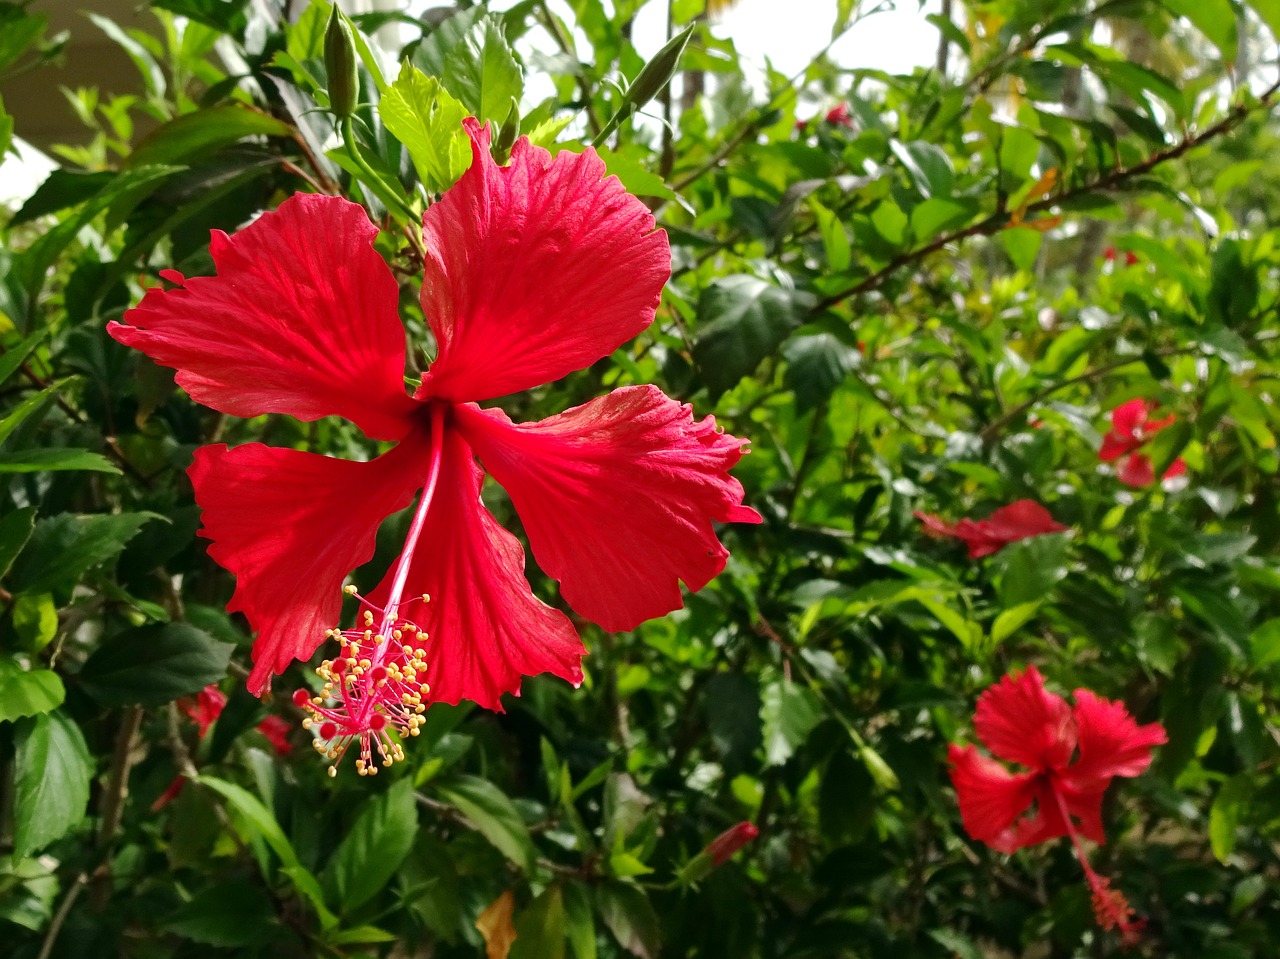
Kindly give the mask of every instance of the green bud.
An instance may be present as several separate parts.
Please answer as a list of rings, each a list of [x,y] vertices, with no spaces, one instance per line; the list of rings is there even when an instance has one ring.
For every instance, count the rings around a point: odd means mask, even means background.
[[[328,81],[328,90],[331,112],[339,119],[347,118],[354,113],[358,99],[359,83],[357,68],[357,54],[352,27],[335,2],[332,7],[324,40],[324,58]]]
[[[498,155],[503,158],[507,157],[519,133],[520,119],[518,105],[513,96],[509,100],[509,110],[506,118],[499,129],[495,145]]]
[[[619,125],[637,112],[666,87],[678,69],[679,62],[698,24],[694,23],[671,39],[641,70],[627,90],[622,104],[600,133],[593,139],[593,145],[600,146]]]

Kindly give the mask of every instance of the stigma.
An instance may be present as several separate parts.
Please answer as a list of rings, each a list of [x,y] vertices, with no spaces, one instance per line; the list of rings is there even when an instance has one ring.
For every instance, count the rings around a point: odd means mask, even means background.
[[[309,713],[301,725],[315,733],[314,746],[330,763],[328,774],[336,777],[337,767],[350,747],[356,746],[355,769],[360,776],[376,775],[379,766],[386,767],[404,759],[402,739],[419,736],[430,690],[426,678],[426,633],[391,609],[377,611],[349,585],[343,592],[361,599],[365,606],[354,628],[326,630],[325,638],[339,643],[338,655],[324,661],[315,669],[323,685],[318,693],[299,688],[293,695],[294,704]]]

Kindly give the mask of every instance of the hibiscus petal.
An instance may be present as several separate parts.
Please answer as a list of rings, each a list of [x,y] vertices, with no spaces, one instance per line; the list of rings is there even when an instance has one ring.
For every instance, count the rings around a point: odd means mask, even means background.
[[[971,837],[995,846],[1002,852],[1010,852],[1001,841],[1019,817],[1030,807],[1036,796],[1035,773],[1011,773],[992,759],[983,756],[972,746],[962,747],[952,744],[949,748],[950,776],[956,791],[963,824]]]
[[[500,696],[509,692],[518,694],[522,677],[549,672],[577,685],[583,678],[580,662],[586,650],[566,615],[535,598],[524,575],[524,552],[516,538],[498,524],[479,500],[483,476],[464,440],[450,428],[445,438],[438,484],[407,579],[407,596],[429,594],[430,601],[421,605],[401,605],[402,615],[423,629],[431,701],[455,704],[465,699],[495,711],[502,711]],[[386,605],[395,566],[368,598],[379,607]]]
[[[1112,410],[1111,419],[1114,431],[1124,437],[1133,437],[1140,430],[1144,429],[1151,407],[1147,400],[1142,398],[1135,398],[1120,405]]]
[[[467,173],[423,217],[424,238],[428,249],[421,300],[440,349],[416,396],[466,401],[494,398],[558,379],[603,357],[650,326],[670,269],[670,245],[647,208],[606,171],[596,152],[550,154],[522,138],[515,143],[509,166],[499,167],[489,154],[489,129],[470,118],[463,122],[472,140],[473,162]]]
[[[220,445],[199,448],[189,472],[203,516],[202,535],[210,539],[209,556],[237,576],[237,586],[227,609],[244,612],[258,635],[253,648],[254,665],[247,683],[255,695],[269,687],[272,673],[279,674],[295,659],[307,659],[324,638],[324,631],[338,625],[344,577],[374,554],[376,528],[386,516],[408,505],[426,474],[416,461],[425,451],[420,443],[407,442],[369,463],[345,461],[298,451],[252,444],[232,449]]]
[[[1055,769],[1067,764],[1075,745],[1071,710],[1063,699],[1045,690],[1043,678],[1033,665],[1020,674],[1009,673],[980,696],[973,725],[981,741],[998,757],[1036,770]]]
[[[1075,789],[1102,788],[1115,776],[1133,777],[1141,774],[1150,765],[1152,748],[1167,742],[1166,732],[1158,722],[1139,727],[1122,702],[1101,699],[1087,689],[1077,689],[1075,693],[1074,715],[1079,753],[1078,759],[1065,771]]]
[[[654,386],[623,388],[540,422],[516,425],[500,410],[480,410],[472,405],[457,408],[459,426],[489,472],[508,492],[520,516],[538,562],[547,573],[561,582],[563,598],[578,611],[611,632],[625,630],[682,606],[679,580],[696,592],[724,569],[728,553],[717,538],[712,521],[760,523],[760,515],[742,504],[743,488],[727,471],[741,458],[744,441],[719,431],[712,416],[695,422],[690,406],[671,399]]]
[[[1056,522],[1046,508],[1035,500],[1023,499],[995,510],[983,523],[989,536],[1006,544],[1035,536],[1066,531],[1068,527]]]
[[[1143,487],[1151,485],[1155,478],[1153,464],[1149,457],[1141,453],[1134,453],[1121,461],[1116,473],[1117,478],[1122,482],[1132,487]]]
[[[1105,435],[1098,453],[1099,461],[1104,462],[1111,462],[1139,448],[1142,444],[1141,440],[1135,439],[1132,435],[1123,433],[1113,430]]]
[[[409,416],[417,407],[404,390],[405,338],[397,313],[398,283],[371,244],[378,231],[360,206],[335,196],[295,195],[231,237],[215,230],[210,248],[218,276],[185,279],[175,271],[165,271],[178,288],[149,290],[140,304],[107,327],[110,336],[177,370],[176,381],[198,402],[234,416],[250,417],[269,412],[286,413],[307,421],[334,414],[353,420],[369,437],[398,440],[410,427]]]
[[[932,514],[917,510],[913,512],[913,516],[921,522],[923,531],[926,535],[937,539],[958,538],[956,527],[948,523],[936,514]]]

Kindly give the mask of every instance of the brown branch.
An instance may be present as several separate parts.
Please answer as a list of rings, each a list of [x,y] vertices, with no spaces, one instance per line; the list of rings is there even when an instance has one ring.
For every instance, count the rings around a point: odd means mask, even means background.
[[[49,959],[54,945],[62,927],[72,907],[87,884],[89,879],[88,875],[82,872],[78,874],[51,921],[36,959]]]
[[[133,763],[132,759],[133,743],[141,724],[143,713],[142,707],[134,706],[126,710],[117,735],[106,786],[101,806],[102,819],[98,835],[99,846],[108,846],[114,838],[121,820],[125,798],[128,793],[128,778]]]
[[[1089,193],[1111,191],[1169,161],[1177,159],[1196,147],[1203,145],[1234,130],[1259,107],[1270,109],[1273,105],[1272,100],[1280,89],[1280,79],[1260,95],[1257,107],[1241,104],[1234,106],[1224,118],[1196,135],[1187,137],[1171,147],[1153,153],[1145,160],[1133,166],[1118,168],[1096,179],[1027,205],[1021,213],[1024,220],[1033,214],[1043,212]],[[1010,216],[1003,212],[997,212],[970,226],[941,235],[923,246],[901,253],[885,266],[850,287],[819,300],[809,311],[814,316],[846,299],[876,289],[890,276],[904,267],[917,262],[953,243],[975,236],[996,234],[1010,222]]]

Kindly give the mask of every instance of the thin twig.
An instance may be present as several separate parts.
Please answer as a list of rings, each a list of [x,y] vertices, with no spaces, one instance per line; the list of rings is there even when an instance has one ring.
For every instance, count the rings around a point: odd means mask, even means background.
[[[99,845],[105,847],[113,840],[120,823],[125,798],[128,792],[128,779],[132,764],[133,743],[141,724],[144,710],[139,705],[126,710],[117,735],[106,786],[101,805],[102,817],[98,837]]]
[[[1022,213],[1024,221],[1034,214],[1046,211],[1089,193],[1111,191],[1171,160],[1178,159],[1189,151],[1230,132],[1252,114],[1257,107],[1239,104],[1224,118],[1198,134],[1185,138],[1177,144],[1152,154],[1145,160],[1130,167],[1119,168],[1093,180],[1028,205]],[[953,243],[975,236],[993,234],[1004,228],[1010,220],[1008,213],[997,212],[970,226],[941,235],[923,246],[901,253],[882,268],[843,290],[820,299],[810,310],[811,315],[816,315],[847,299],[876,289],[890,276],[904,267],[917,262]],[[1259,96],[1258,108],[1269,109],[1273,106],[1272,99],[1280,89],[1280,79]]]
[[[77,876],[52,919],[47,931],[40,950],[36,959],[49,959],[54,945],[62,927],[72,907],[87,884],[89,876],[82,872]]]

